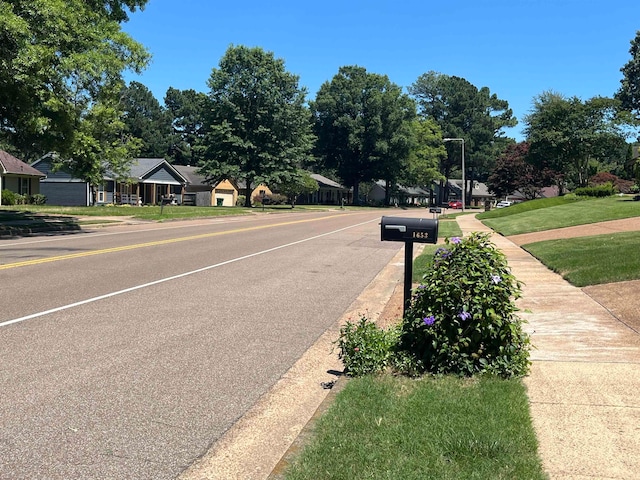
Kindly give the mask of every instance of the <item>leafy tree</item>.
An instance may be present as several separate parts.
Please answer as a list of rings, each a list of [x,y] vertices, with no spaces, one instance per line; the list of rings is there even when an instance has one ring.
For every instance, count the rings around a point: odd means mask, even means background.
[[[635,37],[631,42],[631,46],[629,51],[631,58],[621,69],[624,78],[620,81],[621,87],[615,95],[615,98],[621,102],[621,107],[636,114],[636,116],[640,116],[640,31],[637,31]]]
[[[130,160],[139,153],[142,143],[140,139],[124,134],[126,128],[121,116],[118,103],[114,101],[110,104],[106,102],[99,102],[93,105],[78,123],[71,148],[74,153],[71,157],[58,157],[56,165],[72,173],[74,177],[79,178],[89,183],[92,190],[92,198],[94,203],[96,198],[96,186],[102,183],[107,175],[119,181],[127,181],[129,174]]]
[[[49,151],[58,152],[63,158],[74,155],[73,147],[83,143],[75,140],[76,132],[81,131],[84,118],[96,104],[116,100],[122,84],[122,72],[126,69],[140,71],[148,62],[148,55],[144,48],[121,30],[119,22],[127,19],[126,11],[144,7],[147,0],[112,0],[100,1],[68,0],[64,2],[56,0],[10,0],[0,2],[0,125],[0,138],[20,152],[23,158],[33,159]]]
[[[383,178],[389,183],[395,180],[405,166],[411,146],[411,121],[415,116],[415,105],[402,91],[400,87],[394,84],[385,76],[366,72],[365,68],[354,66],[343,66],[330,82],[323,83],[311,107],[314,116],[315,130],[318,139],[316,145],[318,155],[322,158],[326,168],[334,169],[345,185],[354,189],[354,202],[359,203],[359,183]]]
[[[208,99],[205,93],[197,92],[192,89],[180,90],[169,87],[164,100],[170,120],[172,131],[169,150],[169,154],[175,164],[182,165],[198,165],[203,148],[202,144],[205,128],[205,117]]]
[[[274,189],[287,197],[293,209],[297,199],[300,195],[306,195],[311,194],[319,190],[318,182],[312,178],[308,172],[300,170],[294,174],[274,185]]]
[[[529,144],[525,142],[509,145],[504,153],[497,159],[493,173],[490,176],[487,183],[489,190],[494,193],[497,197],[505,197],[519,190],[527,199],[533,199],[539,196],[540,190],[545,186],[551,184],[552,181],[548,172],[539,170],[533,165],[527,162],[527,158],[529,151]]]
[[[609,172],[598,172],[597,174],[591,177],[588,182],[589,186],[600,186],[609,184],[614,187],[617,192],[626,193],[631,193],[634,182],[629,180],[622,179],[615,175]]]
[[[628,119],[618,113],[619,102],[610,98],[596,97],[584,102],[577,97],[568,98],[556,92],[547,91],[534,98],[532,112],[524,118],[526,126],[524,132],[530,145],[530,161],[540,169],[548,169],[558,173],[557,178],[564,179],[559,184],[561,193],[564,187],[564,181],[568,181],[570,186],[586,186],[590,172],[589,167],[592,162],[597,161],[611,162],[611,152],[617,152],[620,163],[625,164],[626,144],[624,126],[628,124]]]
[[[122,90],[121,102],[124,115],[123,121],[129,134],[141,140],[142,145],[139,155],[146,158],[163,158],[168,154],[170,139],[172,131],[169,117],[167,113],[146,86],[137,82],[132,82]]]
[[[420,76],[409,89],[410,94],[417,100],[420,115],[436,122],[445,138],[463,138],[465,149],[465,166],[471,171],[471,175],[464,175],[469,181],[469,191],[471,192],[473,178],[485,178],[493,168],[493,161],[508,141],[503,132],[503,128],[515,126],[517,122],[507,101],[500,99],[486,87],[479,89],[465,79],[430,71]],[[457,170],[461,164],[461,149],[458,142],[448,142],[446,146],[447,156],[441,161],[440,171],[445,179],[451,178],[452,173]],[[448,194],[442,187],[444,198],[440,198],[439,202],[443,202]],[[465,198],[471,199],[470,192]]]
[[[384,180],[386,185],[385,194],[385,205],[390,203],[392,186],[399,181],[412,165],[410,162],[412,149],[417,145],[413,121],[416,116],[416,110],[415,103],[396,86],[392,84],[385,88],[381,97],[381,119],[383,120],[381,134],[376,143],[376,147],[379,151],[379,158],[376,170],[378,177]],[[425,165],[414,158],[413,173],[425,173]]]
[[[248,193],[257,182],[275,183],[296,170],[298,164],[311,148],[311,126],[308,110],[305,106],[305,90],[298,86],[298,77],[286,71],[284,61],[260,48],[250,48],[242,46],[231,46],[220,61],[219,68],[214,68],[208,82],[210,111],[205,139],[206,156],[200,170],[211,180],[227,177],[245,180]],[[246,206],[251,206],[251,197],[247,195]]]
[[[129,20],[127,10],[134,12],[138,8],[143,9],[148,0],[85,0],[85,2],[91,9],[100,13],[109,19],[118,22],[125,22]]]
[[[442,179],[442,176],[439,170],[439,165],[446,155],[446,151],[442,141],[441,131],[438,125],[431,119],[426,119],[417,119],[412,122],[413,136],[413,142],[406,170],[402,173],[401,182],[406,185],[421,186],[429,186],[435,181]]]

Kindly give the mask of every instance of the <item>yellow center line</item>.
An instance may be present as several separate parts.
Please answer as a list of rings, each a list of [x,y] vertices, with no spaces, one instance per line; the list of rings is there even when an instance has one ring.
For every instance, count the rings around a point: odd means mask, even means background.
[[[30,260],[0,265],[0,270],[4,270],[14,268],[41,264],[71,259],[124,251],[169,244],[237,233],[291,225],[296,224],[325,220],[341,216],[344,214],[338,214],[325,217],[284,222],[270,225],[265,225],[234,229],[221,232],[216,232],[156,241],[109,248],[56,256]]]

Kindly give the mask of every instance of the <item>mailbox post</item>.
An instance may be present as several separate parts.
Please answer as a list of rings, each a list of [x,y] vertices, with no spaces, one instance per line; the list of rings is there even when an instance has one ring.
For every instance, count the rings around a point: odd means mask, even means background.
[[[400,241],[405,243],[404,295],[403,314],[410,303],[413,267],[413,243],[437,243],[438,231],[438,219],[411,218],[382,216],[381,221],[381,241]]]

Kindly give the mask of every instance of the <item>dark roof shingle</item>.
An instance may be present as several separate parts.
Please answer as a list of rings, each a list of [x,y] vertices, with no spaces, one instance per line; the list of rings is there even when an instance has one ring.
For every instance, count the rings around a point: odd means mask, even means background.
[[[46,175],[8,153],[4,151],[0,150],[0,173],[7,174],[12,174],[28,176],[32,176],[45,177]]]

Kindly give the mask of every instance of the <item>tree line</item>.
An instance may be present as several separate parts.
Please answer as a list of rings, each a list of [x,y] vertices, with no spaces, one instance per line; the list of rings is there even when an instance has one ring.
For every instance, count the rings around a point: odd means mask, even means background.
[[[502,129],[517,124],[507,102],[490,93],[487,87],[479,89],[464,79],[433,72],[422,75],[406,93],[385,75],[372,73],[357,65],[341,67],[331,80],[322,84],[314,99],[308,100],[297,76],[286,71],[284,61],[258,47],[230,46],[208,80],[209,93],[169,88],[162,105],[144,85],[133,82],[123,90],[124,118],[130,132],[143,141],[142,155],[166,156],[177,164],[197,165],[211,182],[229,177],[243,180],[248,187],[263,182],[277,187],[296,183],[309,170],[337,178],[346,186],[353,189],[354,202],[360,199],[360,185],[379,180],[386,183],[387,203],[396,184],[430,186],[433,181],[443,181],[461,169],[460,146],[444,144],[443,137],[465,137],[467,164],[477,178],[486,178],[492,166],[491,160],[509,141]]]
[[[535,197],[542,186],[554,184],[562,189],[585,185],[592,174],[603,170],[630,180],[638,171],[627,141],[640,115],[638,34],[632,42],[631,61],[623,67],[621,87],[613,98],[598,97],[584,101],[548,90],[534,99],[531,113],[524,118],[526,142],[517,145],[503,130],[518,123],[507,103],[486,87],[478,88],[465,79],[431,71],[422,75],[405,91],[387,77],[356,65],[344,66],[309,99],[297,76],[287,71],[284,60],[258,47],[230,46],[208,78],[208,92],[168,88],[162,104],[139,82],[124,83],[124,71],[142,72],[150,58],[146,49],[120,29],[130,13],[143,8],[148,0],[38,0],[11,0],[0,3],[0,147],[31,161],[54,151],[57,165],[93,185],[101,183],[106,173],[123,179],[134,157],[164,157],[176,164],[195,165],[211,183],[227,177],[245,181],[248,189],[262,181],[293,196],[308,187],[308,170],[332,176],[353,189],[355,203],[360,201],[360,185],[383,179],[387,187],[387,204],[394,185],[429,186],[436,180],[442,184],[440,203],[448,197],[446,180],[461,176],[461,143],[442,141],[448,138],[463,139],[469,200],[474,180],[486,181],[499,197],[520,189]]]

